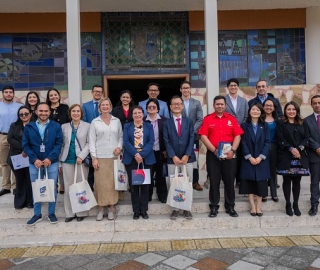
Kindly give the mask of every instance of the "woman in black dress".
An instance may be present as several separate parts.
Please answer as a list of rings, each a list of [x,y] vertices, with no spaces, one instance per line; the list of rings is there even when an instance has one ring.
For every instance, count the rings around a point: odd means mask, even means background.
[[[298,216],[302,215],[298,206],[300,191],[301,176],[305,175],[309,175],[308,144],[309,134],[308,130],[304,127],[302,119],[300,115],[300,108],[295,102],[291,101],[285,105],[283,119],[278,122],[277,127],[278,153],[278,157],[277,164],[278,174],[283,175],[283,190],[286,203],[286,214],[293,217],[293,213]],[[293,205],[292,207],[290,197],[291,189],[292,187],[293,199]]]
[[[122,90],[120,94],[120,100],[117,104],[116,107],[114,107],[112,111],[112,115],[118,118],[120,121],[122,125],[122,129],[123,128],[125,123],[128,123],[133,121],[132,114],[132,107],[134,106],[134,102],[132,98],[132,93],[128,90]]]
[[[38,93],[34,91],[31,91],[27,94],[25,102],[25,106],[31,110],[31,114],[32,114],[30,121],[36,121],[38,117],[37,116],[35,112],[39,103],[40,103],[40,99]]]

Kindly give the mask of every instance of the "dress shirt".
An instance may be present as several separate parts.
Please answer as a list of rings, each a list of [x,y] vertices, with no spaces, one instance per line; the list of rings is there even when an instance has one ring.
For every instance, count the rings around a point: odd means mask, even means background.
[[[259,95],[258,96],[258,97],[261,102],[262,105],[267,98],[268,98],[268,94],[267,94],[263,97]]]
[[[150,115],[147,115],[146,120],[150,121],[153,127],[154,135],[154,142],[153,149],[154,151],[158,151],[160,150],[159,137],[159,129],[158,122],[157,120],[162,118],[158,115],[160,114],[157,114],[155,121],[152,121],[150,117],[148,116]]]
[[[42,141],[44,140],[44,134],[45,130],[48,125],[50,121],[49,118],[45,124],[41,124],[39,120],[36,121],[36,125],[40,134]]]
[[[182,131],[182,115],[181,115],[178,117],[177,117],[173,115],[173,118],[177,133],[178,133],[178,123],[177,118],[180,118],[181,128]]]
[[[230,99],[233,106],[235,113],[237,109],[237,102],[238,94],[234,100],[233,97],[229,94]]]
[[[17,112],[22,105],[22,104],[15,102],[7,103],[2,101],[1,103],[0,101],[0,132],[4,133],[8,133],[10,126],[13,122],[17,121]]]
[[[190,101],[189,103],[190,99],[190,96],[188,100],[184,100],[183,98],[183,102],[187,117],[188,115],[189,117],[189,107]]]

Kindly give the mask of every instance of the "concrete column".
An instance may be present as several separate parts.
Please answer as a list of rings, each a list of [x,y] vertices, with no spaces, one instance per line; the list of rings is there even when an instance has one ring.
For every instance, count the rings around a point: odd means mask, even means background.
[[[208,113],[213,113],[213,98],[219,94],[219,66],[218,43],[218,29],[217,6],[217,0],[204,0],[205,24],[205,39],[206,61],[206,85],[207,93],[208,109]]]
[[[306,9],[306,21],[305,38],[306,60],[306,84],[320,84],[320,78],[319,74],[320,68],[320,27],[320,7],[311,7]]]
[[[68,72],[68,89],[69,105],[76,103],[81,104],[82,88],[81,63],[81,55],[80,32],[80,0],[66,0],[66,6],[67,40],[67,50],[68,58],[67,56]]]

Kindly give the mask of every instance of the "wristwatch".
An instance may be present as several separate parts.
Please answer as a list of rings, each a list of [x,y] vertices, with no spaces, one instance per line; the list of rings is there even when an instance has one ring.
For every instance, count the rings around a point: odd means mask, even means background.
[[[236,153],[236,150],[232,149],[230,150],[234,153]]]

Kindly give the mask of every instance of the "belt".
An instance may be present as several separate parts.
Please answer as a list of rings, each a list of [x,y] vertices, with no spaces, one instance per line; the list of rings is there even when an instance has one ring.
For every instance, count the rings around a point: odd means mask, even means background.
[[[8,133],[0,132],[1,135],[8,135]]]

